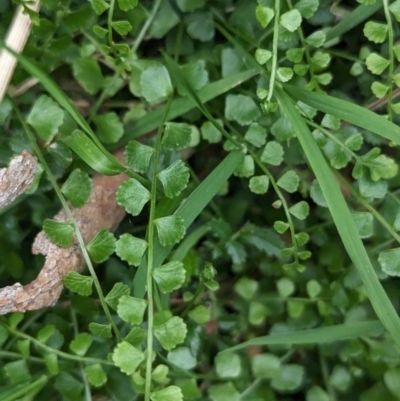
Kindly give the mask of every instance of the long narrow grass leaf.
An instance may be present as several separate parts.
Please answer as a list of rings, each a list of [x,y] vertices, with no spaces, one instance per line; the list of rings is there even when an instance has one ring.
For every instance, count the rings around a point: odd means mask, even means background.
[[[295,99],[300,101],[316,109],[339,118],[350,123],[375,133],[396,143],[400,144],[400,127],[387,120],[386,118],[353,103],[324,94],[313,92],[300,88],[289,85],[284,85],[284,89]]]
[[[359,235],[351,214],[339,186],[336,180],[305,122],[295,107],[292,101],[281,89],[277,88],[276,95],[283,114],[287,116],[293,126],[296,127],[297,136],[310,165],[315,174],[325,198],[333,220],[348,254],[359,273],[367,292],[372,305],[378,317],[384,326],[391,334],[395,342],[400,345],[400,320],[393,306],[376,274]]]
[[[367,19],[376,12],[382,7],[382,0],[376,0],[375,4],[369,5],[362,4],[353,10],[353,11],[348,14],[337,24],[333,27],[328,30],[326,34],[326,41],[330,41],[347,32],[361,23]]]
[[[225,93],[246,81],[259,74],[259,70],[251,69],[217,81],[207,85],[203,89],[199,90],[197,94],[201,102],[205,103]],[[147,114],[138,120],[131,130],[128,130],[122,141],[117,146],[121,146],[130,140],[141,136],[157,128],[161,122],[163,114],[165,110],[165,106],[163,106]],[[174,100],[171,105],[167,118],[168,121],[181,116],[196,107],[196,103],[187,97],[183,97]]]
[[[105,175],[115,175],[124,172],[125,170],[121,164],[109,159],[104,154],[82,130],[75,130],[69,135],[62,138],[62,141],[68,146],[81,158],[96,171]]]
[[[216,194],[221,187],[232,174],[243,159],[244,155],[241,151],[235,151],[230,153],[225,158],[189,196],[180,206],[175,213],[184,219],[186,228],[188,228],[207,205]],[[146,271],[147,263],[144,258],[134,278],[134,293],[136,297],[143,298],[146,292]],[[154,266],[161,265],[172,249],[172,246],[168,247],[162,247],[157,240],[154,249]]]
[[[281,333],[278,335],[271,335],[255,338],[224,350],[224,352],[229,351],[234,351],[242,349],[248,346],[257,345],[265,346],[268,345],[293,345],[314,344],[331,343],[337,341],[342,341],[362,337],[367,337],[379,335],[383,332],[383,327],[380,321],[367,321],[365,322],[358,322],[341,324],[332,326],[322,327],[307,330],[285,333]]]
[[[49,94],[69,113],[83,131],[89,135],[93,142],[105,155],[113,164],[119,164],[118,160],[110,153],[106,150],[82,115],[78,111],[70,100],[54,81],[26,57],[13,51],[13,50],[5,46],[4,42],[0,41],[0,48],[4,48],[14,56],[26,71],[30,73],[32,76],[36,77]]]

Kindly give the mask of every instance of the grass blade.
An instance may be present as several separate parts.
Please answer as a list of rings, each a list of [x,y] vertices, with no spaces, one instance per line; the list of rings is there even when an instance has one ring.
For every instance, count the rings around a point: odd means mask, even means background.
[[[400,144],[400,127],[387,120],[386,118],[362,107],[347,101],[323,94],[310,91],[289,85],[284,85],[284,88],[294,99],[299,100],[316,109],[339,118],[350,123],[375,133],[396,143]]]
[[[77,155],[96,171],[105,175],[114,175],[119,174],[125,171],[125,168],[119,163],[113,163],[113,161],[108,159],[104,154],[82,130],[75,130],[69,135],[62,138],[61,141],[71,148]]]
[[[319,183],[327,203],[334,222],[344,245],[350,258],[357,269],[363,282],[372,305],[378,317],[384,326],[391,334],[395,342],[400,345],[400,320],[380,281],[377,276],[361,240],[349,209],[343,196],[340,190],[339,184],[336,180],[305,122],[295,107],[292,101],[281,89],[277,88],[276,95],[283,114],[287,116],[291,122],[293,126],[297,128],[297,136],[309,163]]]
[[[271,335],[255,338],[224,350],[224,352],[229,351],[235,351],[253,345],[259,345],[263,346],[268,345],[293,345],[331,343],[337,341],[342,341],[354,338],[373,336],[379,335],[383,332],[383,327],[380,321],[368,321],[364,322],[358,322],[341,324],[332,326],[322,327],[307,330],[297,331],[289,333],[281,333],[278,335]]]
[[[327,31],[326,36],[326,40],[327,42],[347,32],[353,28],[367,19],[382,7],[382,0],[377,0],[374,4],[370,5],[365,5],[363,4],[354,9],[352,12],[347,15],[337,24],[332,28]]]
[[[259,71],[251,69],[217,81],[207,85],[196,93],[203,103],[205,103],[215,98],[257,75]],[[149,113],[138,120],[132,129],[128,129],[123,139],[116,147],[126,144],[130,140],[141,136],[157,128],[162,121],[162,117],[165,111],[165,106],[163,106]],[[167,121],[172,120],[182,115],[196,107],[196,103],[192,100],[186,97],[182,97],[174,100],[171,104],[169,112],[167,117]]]
[[[42,85],[46,90],[72,117],[84,132],[88,134],[96,145],[106,156],[112,164],[120,164],[118,160],[110,153],[106,150],[82,115],[78,111],[70,100],[54,81],[26,57],[17,53],[5,46],[4,42],[0,40],[0,48],[4,48],[14,56],[26,71],[39,80]]]
[[[239,151],[235,151],[228,154],[225,158],[189,196],[180,206],[175,213],[181,216],[185,221],[186,228],[188,228],[216,194],[223,184],[231,175],[235,170],[239,164],[243,160],[244,154]],[[133,284],[134,288],[134,294],[136,297],[143,298],[146,292],[146,274],[147,262],[144,258],[135,276]],[[162,247],[157,240],[154,249],[154,266],[161,265],[174,246],[166,247]]]

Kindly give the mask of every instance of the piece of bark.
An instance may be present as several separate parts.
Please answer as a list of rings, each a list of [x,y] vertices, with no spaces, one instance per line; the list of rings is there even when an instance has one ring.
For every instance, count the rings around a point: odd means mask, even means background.
[[[24,286],[19,283],[0,289],[0,315],[12,312],[24,312],[30,310],[34,310],[53,305],[57,302],[63,288],[63,279],[71,271],[82,272],[86,265],[79,245],[74,235],[72,247],[66,248],[61,248],[51,242],[42,230],[37,236],[32,247],[32,254],[42,254],[46,256],[45,263],[38,277],[32,282]],[[86,244],[92,240],[99,230],[104,229],[114,231],[125,215],[125,209],[118,205],[116,199],[116,192],[120,184],[129,177],[124,174],[113,176],[94,176],[93,181],[93,188],[88,203],[81,208],[71,208],[72,213],[78,225]],[[65,211],[61,210],[53,219],[64,222],[68,221]]]
[[[26,151],[24,151],[19,155],[14,157],[11,161],[8,168],[4,168],[0,169],[0,210],[12,202],[21,194],[27,190],[34,180],[37,169],[37,159]]]

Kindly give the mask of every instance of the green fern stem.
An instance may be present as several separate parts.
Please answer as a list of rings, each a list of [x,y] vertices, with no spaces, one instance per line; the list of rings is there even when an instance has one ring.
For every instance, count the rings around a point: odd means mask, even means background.
[[[317,91],[321,91],[319,84],[315,76],[312,66],[311,56],[310,52],[309,47],[305,41],[305,39],[303,31],[301,27],[301,25],[297,30],[298,35],[303,48],[306,59],[309,66],[309,71],[311,82],[313,86]],[[288,6],[290,10],[293,10],[293,6],[291,0],[286,0]]]
[[[101,286],[96,274],[88,252],[86,248],[85,243],[76,221],[57,183],[57,182],[44,158],[40,149],[37,144],[34,136],[30,129],[25,122],[19,110],[16,105],[12,102],[13,108],[25,131],[39,160],[51,183],[65,211],[69,221],[73,224],[76,237],[86,264],[91,275],[99,297],[99,299],[105,314],[112,327],[119,342],[122,341],[122,337],[117,326],[112,317],[104,296]]]
[[[153,161],[153,172],[151,182],[151,190],[150,209],[148,231],[148,258],[146,279],[148,304],[147,323],[147,355],[146,366],[145,389],[145,401],[150,401],[151,389],[151,383],[153,344],[154,311],[153,284],[154,253],[155,241],[155,225],[154,223],[156,211],[157,179],[159,162],[161,151],[161,141],[164,128],[164,122],[166,121],[172,100],[172,96],[170,96],[168,100],[161,125],[159,126],[156,138],[155,151]]]
[[[272,53],[272,62],[270,79],[269,84],[269,88],[267,98],[267,104],[271,101],[273,94],[274,87],[277,69],[278,67],[278,50],[279,28],[279,24],[280,4],[280,0],[275,0],[275,7],[274,28]]]
[[[394,64],[394,53],[393,49],[394,41],[394,37],[392,21],[389,9],[389,0],[383,0],[383,4],[384,12],[388,28],[388,44],[389,62],[388,85],[389,86],[388,93],[388,117],[391,122],[393,119],[392,105],[393,99],[393,86]]]
[[[108,35],[109,45],[112,46],[113,44],[113,36],[112,31],[113,33],[112,26],[112,21],[115,5],[115,0],[111,0],[110,3],[108,15],[107,25],[108,27]]]

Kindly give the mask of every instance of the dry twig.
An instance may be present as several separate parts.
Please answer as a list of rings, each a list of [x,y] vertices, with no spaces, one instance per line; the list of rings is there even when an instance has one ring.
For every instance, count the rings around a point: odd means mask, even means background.
[[[59,297],[63,288],[63,278],[71,271],[84,271],[85,263],[79,244],[75,238],[71,247],[67,248],[61,248],[51,242],[42,230],[37,236],[32,247],[32,254],[42,254],[46,256],[45,263],[37,279],[24,286],[19,283],[0,289],[0,315],[12,312],[24,312],[28,310],[35,310],[55,304]],[[93,180],[93,189],[89,201],[81,208],[70,208],[79,228],[86,244],[102,229],[115,230],[125,214],[125,209],[117,205],[115,194],[120,184],[128,177],[124,174],[114,176],[96,176]],[[54,218],[58,221],[67,221],[66,211],[62,210]]]
[[[11,161],[8,168],[0,169],[0,209],[2,209],[13,201],[20,195],[26,191],[33,182],[37,169],[37,159],[31,155],[27,151],[23,151],[20,155],[14,157]]]

